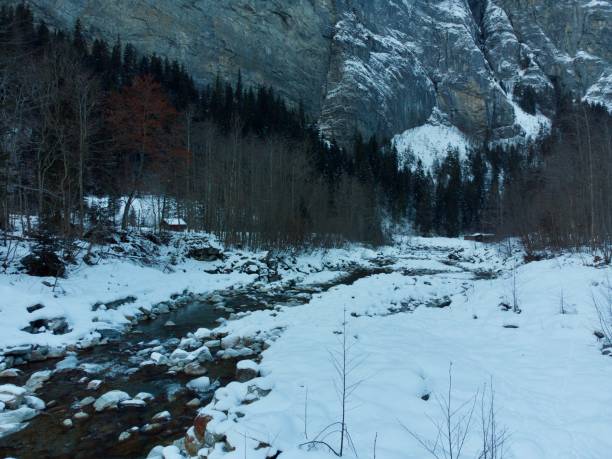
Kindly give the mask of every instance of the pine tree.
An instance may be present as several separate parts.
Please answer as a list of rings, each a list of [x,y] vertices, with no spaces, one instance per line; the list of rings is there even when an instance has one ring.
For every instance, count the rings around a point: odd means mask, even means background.
[[[82,30],[82,25],[80,19],[77,19],[74,27],[72,41],[74,47],[80,55],[87,55],[87,46]]]

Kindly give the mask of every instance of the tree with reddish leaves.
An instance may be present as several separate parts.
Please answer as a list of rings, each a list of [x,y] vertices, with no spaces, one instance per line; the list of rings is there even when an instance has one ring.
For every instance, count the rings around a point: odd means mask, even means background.
[[[173,158],[180,159],[182,150],[175,131],[178,127],[178,112],[171,104],[159,84],[150,75],[135,78],[132,85],[112,94],[109,99],[107,114],[107,121],[112,135],[114,148],[122,167],[121,184],[127,199],[122,218],[122,229],[126,229],[129,221],[129,214],[133,201],[142,187],[144,177],[149,172],[153,173],[165,170],[163,165],[172,162]]]

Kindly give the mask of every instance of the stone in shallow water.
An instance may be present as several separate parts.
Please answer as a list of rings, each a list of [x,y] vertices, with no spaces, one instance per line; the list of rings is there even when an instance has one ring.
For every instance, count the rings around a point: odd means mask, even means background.
[[[18,369],[14,368],[10,368],[4,370],[0,372],[0,378],[10,378],[19,377],[22,373],[22,371]]]
[[[187,402],[186,406],[190,408],[196,408],[200,406],[201,404],[201,402],[199,398],[195,398]]]
[[[73,423],[71,419],[65,419],[62,423],[63,426],[67,428],[71,428],[73,427]]]
[[[87,386],[87,389],[92,390],[96,390],[101,386],[103,382],[100,380],[93,380],[89,382]]]
[[[258,376],[258,364],[251,360],[243,360],[238,362],[237,367],[236,374],[236,378],[238,382],[245,382],[255,378]]]
[[[28,380],[25,385],[29,391],[34,392],[41,388],[45,382],[51,378],[52,374],[52,370],[48,370],[44,371],[39,371],[32,374]]]
[[[170,420],[172,416],[170,412],[168,411],[163,411],[156,414],[152,417],[152,420],[158,422],[166,422]]]
[[[0,402],[3,402],[7,407],[11,409],[15,409],[19,407],[23,402],[24,397],[27,392],[24,388],[17,386],[13,384],[5,384],[0,386]]]
[[[94,403],[96,399],[93,397],[89,396],[84,398],[79,402],[78,403],[79,407],[83,407],[88,406]]]
[[[212,332],[209,329],[205,328],[200,328],[194,333],[194,337],[201,340],[206,339],[210,337]]]
[[[152,400],[155,398],[153,394],[145,392],[140,392],[133,398],[146,401],[151,400]]]
[[[80,411],[80,412],[75,413],[73,417],[77,420],[84,420],[89,418],[89,414],[85,412]]]
[[[153,352],[150,357],[151,361],[155,362],[155,364],[160,365],[165,365],[169,362],[168,358],[164,355],[158,352]]]
[[[44,401],[37,397],[29,395],[26,395],[24,398],[25,404],[29,407],[38,411],[42,411],[44,410],[46,406]]]
[[[125,431],[121,433],[118,438],[118,441],[121,442],[128,440],[132,435],[129,431]]]
[[[125,408],[142,408],[146,406],[146,402],[144,400],[136,399],[128,399],[119,402],[119,406]]]
[[[146,424],[139,430],[144,434],[154,434],[158,433],[163,430],[163,426],[161,424],[157,423],[154,423],[150,424]]]
[[[199,393],[203,393],[209,390],[211,386],[210,378],[204,376],[203,377],[197,378],[191,381],[187,385],[187,387],[195,392]]]
[[[97,399],[94,405],[95,410],[99,412],[110,408],[114,408],[121,402],[130,399],[130,396],[126,393],[122,391],[117,390],[113,390],[106,393]]]
[[[11,410],[0,413],[0,426],[8,424],[19,424],[27,421],[37,416],[38,412],[30,407],[23,406],[15,410]]]
[[[193,362],[186,365],[183,370],[186,374],[195,376],[199,376],[203,375],[207,373],[207,369],[203,366],[196,362]]]

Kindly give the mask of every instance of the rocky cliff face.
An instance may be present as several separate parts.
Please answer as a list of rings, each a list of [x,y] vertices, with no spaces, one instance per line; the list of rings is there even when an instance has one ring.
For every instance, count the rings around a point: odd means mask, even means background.
[[[346,141],[357,128],[366,135],[374,133],[389,136],[431,125],[460,131],[468,141],[520,142],[539,133],[554,110],[554,81],[577,96],[609,105],[612,110],[612,2],[608,0],[109,0],[29,0],[34,9],[51,24],[70,28],[79,16],[88,31],[111,39],[118,35],[143,50],[181,59],[200,82],[209,82],[218,74],[232,81],[240,68],[247,83],[273,85],[291,102],[303,101],[311,113],[318,117],[323,133]],[[528,87],[536,94],[539,115],[530,116],[517,107],[513,94]]]

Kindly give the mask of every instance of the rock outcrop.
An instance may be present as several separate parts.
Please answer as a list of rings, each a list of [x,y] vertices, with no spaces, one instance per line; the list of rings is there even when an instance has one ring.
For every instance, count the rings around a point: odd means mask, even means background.
[[[70,28],[79,17],[88,33],[133,43],[141,50],[180,59],[201,83],[211,82],[217,75],[233,81],[240,69],[247,85],[272,84],[287,100],[295,104],[302,100],[309,112],[320,120],[321,131],[344,142],[358,129],[364,134],[391,136],[428,123],[441,123],[457,128],[471,140],[519,141],[530,135],[530,119],[515,104],[515,94],[528,88],[534,95],[539,113],[550,118],[555,109],[555,84],[577,96],[612,107],[612,2],[606,0],[193,0],[29,0],[36,13],[53,25]]]

